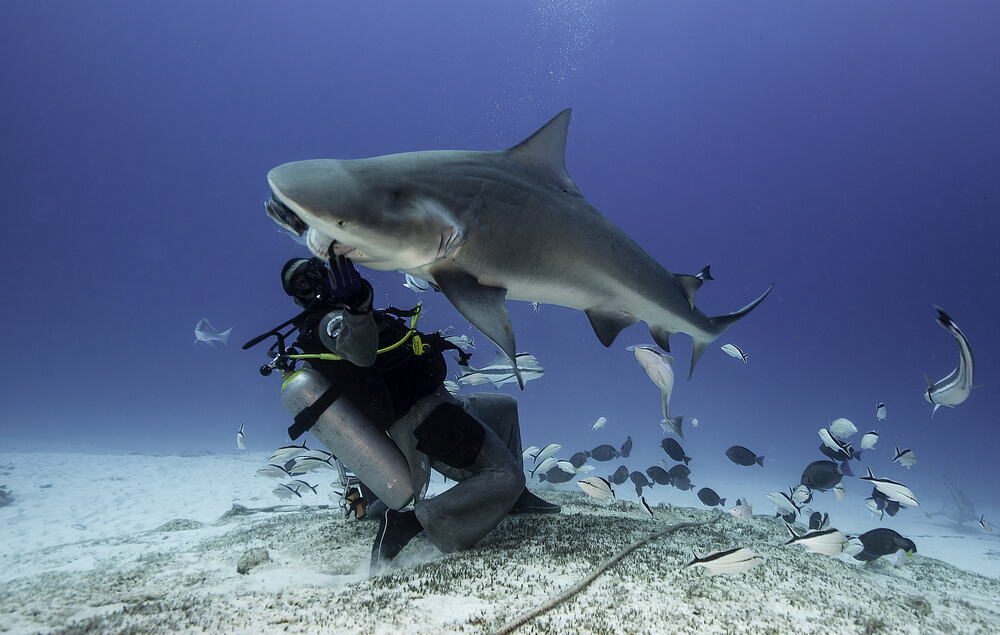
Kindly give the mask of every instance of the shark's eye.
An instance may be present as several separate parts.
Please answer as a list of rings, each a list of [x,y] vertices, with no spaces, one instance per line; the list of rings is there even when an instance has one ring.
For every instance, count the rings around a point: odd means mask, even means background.
[[[345,226],[346,225],[346,221],[342,219],[341,219],[337,221],[337,226],[341,228]]]

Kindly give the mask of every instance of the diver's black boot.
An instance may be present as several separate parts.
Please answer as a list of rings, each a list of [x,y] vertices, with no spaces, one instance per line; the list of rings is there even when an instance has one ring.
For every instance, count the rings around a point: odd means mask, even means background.
[[[509,513],[512,514],[526,514],[530,513],[537,514],[553,514],[561,512],[561,506],[547,502],[535,495],[525,488],[521,495],[514,504]]]
[[[414,511],[399,512],[389,508],[381,519],[372,550],[370,568],[370,575],[377,575],[387,570],[391,561],[411,539],[421,532],[423,528],[418,520]]]

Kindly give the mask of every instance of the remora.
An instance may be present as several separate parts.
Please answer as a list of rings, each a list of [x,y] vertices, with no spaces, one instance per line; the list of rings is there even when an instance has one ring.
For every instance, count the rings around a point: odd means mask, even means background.
[[[272,196],[266,205],[268,216],[297,235],[306,235],[310,250],[320,258],[343,254],[372,269],[401,271],[435,284],[462,315],[513,360],[516,354],[514,333],[505,304],[506,299],[555,304],[584,311],[601,343],[609,347],[622,329],[645,320],[656,345],[669,352],[669,335],[682,332],[693,338],[689,376],[709,344],[758,305],[774,287],[737,312],[709,318],[695,306],[695,292],[709,276],[707,266],[699,276],[672,274],[597,210],[588,204],[566,171],[564,154],[571,109],[566,109],[517,146],[501,151],[422,151],[351,160],[319,159],[285,163],[267,174]]]

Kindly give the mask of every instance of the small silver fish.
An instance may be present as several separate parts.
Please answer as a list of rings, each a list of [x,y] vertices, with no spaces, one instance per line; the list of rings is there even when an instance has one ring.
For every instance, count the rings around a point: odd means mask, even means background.
[[[799,508],[788,494],[779,491],[768,494],[767,497],[778,509],[786,512],[796,514],[799,512]]]
[[[912,450],[906,449],[901,451],[898,446],[895,446],[895,455],[892,462],[898,462],[902,465],[908,468],[912,467],[918,461]]]
[[[760,564],[761,560],[751,550],[744,548],[734,548],[732,549],[712,552],[703,557],[699,557],[693,550],[694,559],[688,563],[687,567],[698,566],[703,567],[705,576],[711,576],[721,574],[733,576],[746,571]]]
[[[982,530],[987,533],[993,533],[993,528],[985,519],[983,514],[979,520],[979,524]]]
[[[272,492],[274,495],[283,500],[291,499],[296,497],[301,498],[301,495],[296,488],[295,488],[283,483],[277,486]]]
[[[316,486],[311,485],[306,482],[302,480],[296,479],[287,484],[288,487],[295,489],[295,491],[301,495],[301,491],[304,489],[312,491],[313,495],[317,493],[317,489]]]
[[[910,490],[902,484],[888,479],[880,479],[875,477],[869,466],[867,476],[859,478],[871,482],[878,491],[883,493],[889,500],[898,502],[902,505],[913,507],[919,506],[918,501]]]
[[[861,449],[865,450],[873,448],[875,444],[879,438],[879,434],[875,431],[868,431],[862,438],[860,445]]]
[[[334,464],[332,455],[325,458],[317,455],[307,454],[294,457],[292,467],[289,471],[293,474],[302,474],[313,471],[317,469],[326,469],[335,470],[339,469]],[[311,450],[310,453],[315,452],[315,450]]]
[[[808,552],[823,554],[832,557],[842,553],[847,543],[847,538],[842,532],[833,528],[811,531],[801,535],[796,533],[791,526],[786,525],[791,537],[784,545],[795,544],[804,546]]]
[[[569,461],[564,460],[556,461],[556,467],[569,474],[576,474],[577,470],[575,466]]]
[[[591,496],[598,499],[602,499],[610,497],[614,497],[614,492],[609,482],[603,478],[595,476],[581,479],[576,484],[586,493]]]
[[[444,380],[443,384],[446,389],[450,394],[454,395],[458,393],[460,389],[460,385],[454,381],[448,380]]]
[[[850,557],[862,552],[864,549],[864,545],[858,537],[850,537],[847,541],[843,550],[843,555]]]
[[[838,441],[827,428],[823,428],[818,431],[818,433],[824,445],[834,451],[834,452],[847,454],[846,455],[851,457],[851,443]]]
[[[522,459],[526,460],[530,458],[532,460],[536,459],[540,450],[539,446],[532,445],[522,451]]]
[[[425,281],[408,274],[404,274],[404,281],[403,286],[418,294],[425,292],[429,289],[429,283]]]
[[[829,429],[832,434],[838,438],[845,439],[851,436],[857,432],[856,426],[849,420],[845,418],[837,418],[829,425]]]
[[[457,381],[457,386],[465,385],[474,386],[491,382],[491,378],[484,374],[476,372],[470,372],[466,374],[458,376]]]
[[[300,454],[309,450],[303,441],[302,445],[292,445],[284,446],[276,450],[268,460],[269,463],[284,463]]]
[[[690,422],[691,427],[698,427],[699,423],[698,419],[696,418],[692,418]]]
[[[606,418],[602,416],[597,419],[592,425],[592,430],[598,430],[604,428],[605,424],[606,424],[607,420]]]
[[[220,341],[227,349],[229,346],[229,339],[232,329],[232,327],[222,332],[217,331],[208,321],[207,319],[203,318],[197,324],[195,328],[196,344],[200,341],[213,347],[215,341]]]
[[[466,334],[459,336],[448,336],[443,339],[459,347],[463,351],[467,351],[470,349],[475,349],[474,337],[470,339]]]
[[[937,382],[933,381],[925,374],[928,387],[924,394],[925,400],[934,405],[932,416],[940,406],[953,407],[962,403],[967,399],[973,386],[973,381],[975,368],[973,356],[969,342],[961,331],[948,315],[940,307],[934,306],[940,315],[935,319],[939,325],[953,335],[958,343],[959,349],[959,364],[949,375]]]
[[[536,473],[545,473],[550,469],[556,466],[558,460],[553,457],[546,458],[533,469],[531,470],[530,474],[532,477]]]
[[[517,377],[512,366],[505,353],[497,351],[493,361],[489,364],[480,368],[469,366],[462,367],[462,373],[457,383],[462,384],[469,383],[473,385],[483,383],[482,378],[493,383],[496,388],[507,383],[514,383],[518,381]],[[541,377],[546,373],[535,357],[528,353],[518,353],[515,357],[517,368],[523,381],[527,381]]]
[[[833,490],[835,496],[837,500],[844,500],[846,493],[846,489],[842,482],[834,486]]]
[[[562,445],[554,443],[550,443],[538,452],[534,460],[536,462],[542,459],[545,459],[554,455],[562,449]]]
[[[245,450],[246,448],[244,430],[244,422],[241,423],[237,436],[237,446],[239,450]]]
[[[744,502],[740,499],[737,498],[736,505],[726,511],[735,517],[741,520],[748,520],[753,517],[752,506]]]
[[[887,414],[886,412],[886,408],[885,404],[881,402],[877,404],[876,410],[876,414],[877,420],[881,421],[885,419]]]
[[[733,344],[726,344],[721,347],[721,350],[731,357],[742,360],[744,364],[747,364],[747,355],[737,346]]]
[[[808,486],[800,484],[793,489],[791,494],[791,498],[794,503],[798,505],[806,504],[812,500],[812,492]]]
[[[263,476],[269,478],[280,479],[291,478],[292,474],[281,465],[270,464],[256,471],[257,476]]]

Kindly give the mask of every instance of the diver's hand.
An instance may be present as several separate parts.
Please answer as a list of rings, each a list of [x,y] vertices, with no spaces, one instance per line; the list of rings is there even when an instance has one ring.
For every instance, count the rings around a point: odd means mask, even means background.
[[[333,297],[337,299],[342,299],[351,296],[362,287],[362,280],[352,261],[344,255],[332,256],[329,261],[329,279]]]
[[[355,313],[363,313],[371,311],[373,291],[370,284],[361,277],[351,260],[342,254],[329,259],[330,269],[329,278],[333,298],[340,301],[350,310]]]

